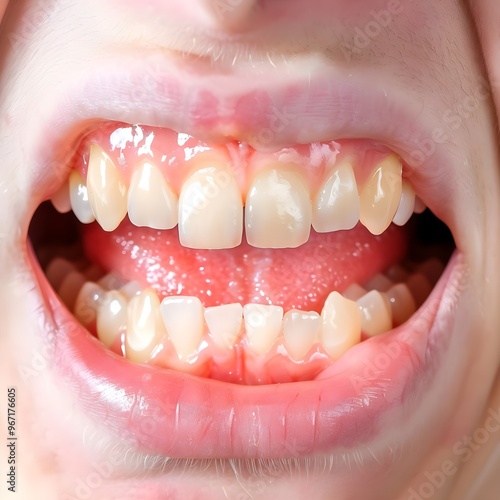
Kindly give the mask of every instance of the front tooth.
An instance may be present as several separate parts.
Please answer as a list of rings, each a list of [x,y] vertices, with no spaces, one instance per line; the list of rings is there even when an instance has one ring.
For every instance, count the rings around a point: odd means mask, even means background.
[[[398,326],[407,321],[416,311],[416,305],[412,295],[408,287],[404,283],[400,283],[390,288],[386,293],[390,304],[394,324]]]
[[[283,321],[283,335],[286,348],[291,357],[297,361],[302,360],[312,347],[315,341],[319,336],[321,328],[321,319],[319,314],[315,312],[306,312],[298,310],[290,310],[285,313]]]
[[[156,349],[166,334],[159,312],[160,303],[155,291],[149,287],[139,295],[131,299],[128,306],[128,312],[126,334],[126,357],[131,360],[138,362],[145,362],[154,357]]]
[[[127,327],[128,313],[127,302],[126,298],[117,291],[113,290],[105,293],[102,299],[101,304],[98,310],[96,327],[98,338],[108,347],[112,346],[121,333],[125,332]]]
[[[204,314],[208,329],[212,337],[215,344],[222,348],[232,348],[237,341],[241,332],[242,323],[243,307],[237,302],[232,304],[227,304],[206,308]]]
[[[361,328],[364,333],[370,336],[374,336],[389,331],[392,327],[392,318],[390,305],[388,300],[377,290],[373,290],[356,301],[361,311]]]
[[[207,167],[201,168],[194,172],[183,185],[179,199],[179,236],[181,244],[186,247],[216,249],[233,248],[241,244],[243,227],[243,204],[241,194],[235,178],[227,170],[223,165],[215,163]]]
[[[184,359],[195,353],[203,337],[203,307],[201,302],[197,297],[179,296],[165,297],[161,303],[160,310],[164,325],[168,335],[177,352],[180,359]]]
[[[283,318],[283,308],[279,306],[254,304],[245,304],[243,312],[245,328],[249,346],[253,352],[259,355],[265,355],[271,348],[281,333]]]
[[[62,187],[51,197],[51,202],[55,209],[60,213],[68,213],[71,209],[71,205],[69,189],[69,183],[67,180]]]
[[[87,177],[88,198],[94,215],[98,222],[105,231],[113,231],[125,217],[127,213],[127,187],[120,174],[110,157],[98,146],[94,144],[90,146],[90,152]]]
[[[392,221],[397,225],[402,226],[409,220],[412,215],[414,211],[415,205],[415,193],[410,183],[405,179],[402,183],[402,192],[401,197],[397,211]]]
[[[93,222],[95,219],[89,200],[87,185],[86,185],[78,171],[72,171],[69,178],[69,188],[71,209],[80,222],[87,224]]]
[[[352,166],[349,162],[343,162],[328,176],[319,189],[313,202],[312,225],[317,232],[326,232],[351,229],[356,226],[359,220],[359,198],[357,186]]]
[[[278,168],[267,170],[261,170],[255,177],[248,192],[245,209],[245,217],[246,235],[248,243],[254,247],[273,248],[297,247],[306,242],[309,238],[312,215],[312,209],[308,187],[300,174],[292,169],[285,169],[288,165],[283,165]]]
[[[350,348],[360,342],[361,338],[361,316],[359,308],[355,302],[345,298],[336,291],[330,293],[326,301],[321,314],[322,319],[321,342],[325,350],[332,359],[336,360],[341,356]]]
[[[137,226],[146,226],[157,229],[171,229],[177,224],[178,200],[175,193],[158,168],[154,164],[149,161],[144,161],[134,173],[131,180],[128,193],[128,213],[130,221]]]
[[[401,198],[402,188],[402,165],[401,161],[394,153],[382,160],[362,189],[360,195],[360,221],[372,234],[379,235],[387,229],[395,215]]]

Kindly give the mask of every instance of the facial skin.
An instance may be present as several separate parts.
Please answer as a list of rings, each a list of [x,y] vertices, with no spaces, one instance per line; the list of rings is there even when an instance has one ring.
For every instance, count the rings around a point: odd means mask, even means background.
[[[291,0],[287,2],[242,0],[140,1],[94,0],[88,1],[17,1],[8,7],[0,38],[0,114],[1,118],[0,157],[0,309],[3,388],[17,387],[18,498],[122,498],[285,499],[494,498],[498,488],[500,425],[500,313],[498,307],[500,264],[497,249],[500,242],[497,116],[500,104],[500,43],[496,34],[500,18],[500,8],[495,0],[474,2],[473,8],[461,1],[397,1]],[[334,140],[343,137],[383,137],[397,152],[416,159],[413,179],[430,209],[450,226],[462,260],[452,304],[454,320],[445,326],[438,365],[415,393],[415,401],[387,415],[382,434],[361,448],[330,450],[332,468],[324,470],[301,461],[289,473],[281,462],[264,462],[275,473],[252,472],[250,463],[166,461],[143,453],[100,422],[104,416],[84,414],[79,405],[79,390],[61,376],[45,335],[47,320],[24,251],[28,223],[37,206],[55,191],[63,173],[64,144],[54,151],[39,151],[45,136],[48,144],[58,143],[84,120],[95,117],[165,127],[194,127],[184,108],[155,84],[167,75],[196,88],[210,87],[224,104],[237,89],[280,91],[284,81],[316,81],[355,82],[369,94],[385,95],[394,106],[419,121],[418,129],[388,121],[384,133],[359,120],[342,119],[338,104],[329,117],[327,99],[318,118],[306,110],[273,138],[280,143],[318,140],[332,122]],[[216,141],[228,136],[252,142],[260,131],[236,113],[208,128]],[[391,23],[382,27],[381,14],[389,11]],[[7,462],[3,446],[2,471]],[[0,2],[0,14],[7,2]]]

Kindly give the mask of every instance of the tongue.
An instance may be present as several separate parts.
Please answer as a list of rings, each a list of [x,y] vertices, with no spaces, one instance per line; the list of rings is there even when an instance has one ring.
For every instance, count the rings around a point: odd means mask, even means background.
[[[249,246],[245,241],[238,248],[227,250],[195,250],[182,247],[179,242],[177,230],[161,231],[133,226],[127,217],[116,230],[110,233],[104,232],[97,223],[82,226],[84,246],[88,258],[107,271],[112,271],[126,281],[136,281],[145,288],[152,285],[161,298],[171,295],[186,295],[199,297],[206,307],[232,302],[281,305],[286,310],[294,308],[320,312],[327,296],[334,290],[342,292],[352,283],[362,283],[401,260],[407,248],[406,230],[393,225],[380,236],[374,236],[360,225],[349,231],[319,234],[312,231],[308,243],[296,249],[260,249]]]

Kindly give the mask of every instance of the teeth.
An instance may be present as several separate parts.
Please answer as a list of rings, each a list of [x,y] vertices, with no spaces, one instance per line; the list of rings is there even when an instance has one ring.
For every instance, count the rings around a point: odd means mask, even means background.
[[[351,229],[358,223],[360,214],[358,191],[353,169],[350,163],[345,162],[329,175],[320,188],[313,203],[312,224],[314,228],[317,232],[326,232]]]
[[[297,247],[306,242],[309,238],[312,215],[312,210],[308,187],[298,172],[291,170],[283,170],[284,165],[276,169],[261,171],[255,177],[249,190],[246,201],[245,214],[246,237],[249,244],[255,247],[281,248],[290,247]]]
[[[426,207],[427,208],[424,202],[418,197],[415,198],[415,203],[414,212],[417,214],[419,214],[425,211]]]
[[[419,273],[423,274],[428,280],[433,287],[436,284],[444,270],[444,265],[439,259],[435,258],[429,259],[418,267]]]
[[[427,278],[423,274],[419,273],[414,273],[406,280],[406,284],[410,290],[413,297],[415,301],[417,308],[421,306],[425,301],[430,294],[432,290],[432,288]]]
[[[392,328],[392,323],[391,310],[389,302],[378,290],[373,290],[356,301],[361,311],[361,329],[366,335],[373,336],[386,332]]]
[[[87,186],[84,182],[80,174],[76,171],[72,171],[69,178],[69,189],[71,209],[80,222],[87,224],[93,222],[95,219],[94,214],[90,205]]]
[[[256,354],[261,355],[267,354],[281,333],[283,317],[283,308],[278,306],[254,304],[246,304],[243,309],[244,323],[249,346]]]
[[[355,301],[367,293],[367,290],[356,283],[352,283],[342,294],[345,298],[351,300],[351,301]]]
[[[113,162],[105,152],[98,146],[94,144],[90,148],[90,153],[87,178],[88,198],[94,215],[98,222],[105,231],[112,231],[117,228],[120,223],[125,217],[127,213],[127,187]]]
[[[394,283],[386,276],[381,274],[378,274],[364,284],[367,291],[376,290],[381,291],[385,291],[389,289]]]
[[[195,353],[200,343],[204,333],[203,314],[203,307],[201,301],[196,297],[188,297],[176,296],[163,299],[160,308],[162,319],[168,335],[177,352],[180,359],[184,359]]]
[[[69,183],[68,181],[51,197],[51,202],[55,209],[60,213],[68,213],[71,209],[71,204],[69,190]]]
[[[298,310],[291,310],[284,315],[283,324],[283,333],[286,348],[291,357],[297,361],[303,359],[312,347],[314,343],[318,338],[321,330],[321,319],[319,314],[315,312],[305,312]]]
[[[62,282],[67,275],[69,273],[76,270],[75,264],[65,259],[58,257],[56,257],[49,263],[45,271],[46,276],[49,282],[56,291],[58,290]]]
[[[107,290],[111,290],[118,289],[125,285],[124,280],[113,273],[108,273],[101,278],[97,282],[101,287]]]
[[[154,357],[157,351],[159,345],[166,333],[165,329],[161,320],[159,312],[160,304],[156,292],[150,288],[145,290],[139,295],[131,299],[128,306],[128,311],[126,341],[126,357],[137,362],[145,362]]]
[[[140,294],[142,289],[138,283],[134,281],[131,281],[120,287],[119,290],[121,293],[123,295],[129,300],[136,296]]]
[[[59,295],[69,310],[73,310],[79,292],[86,281],[84,275],[77,271],[71,271],[65,276],[60,285],[57,291]]]
[[[350,348],[360,342],[361,338],[361,315],[358,305],[354,302],[345,298],[337,292],[331,292],[327,299],[321,314],[322,320],[322,329],[321,336],[322,344],[326,352],[335,360],[341,356]]]
[[[394,265],[385,273],[387,277],[395,283],[407,281],[405,280],[408,278],[409,274],[404,268],[399,265]]]
[[[121,333],[125,332],[127,325],[127,299],[117,291],[108,291],[103,297],[98,311],[96,327],[98,338],[108,347],[112,346]]]
[[[133,175],[130,183],[128,195],[128,213],[130,221],[137,226],[146,226],[157,229],[170,229],[177,225],[178,200],[176,195],[158,168],[152,163],[148,161],[144,161]]]
[[[360,196],[360,221],[372,234],[378,235],[387,229],[395,215],[401,198],[402,190],[402,166],[401,161],[396,155],[391,154],[383,160],[363,187]]]
[[[392,221],[397,225],[402,226],[408,222],[414,211],[415,205],[415,193],[410,183],[405,179],[402,183],[402,192],[400,202],[396,213]]]
[[[408,320],[416,311],[416,305],[409,289],[404,283],[400,283],[390,288],[386,293],[391,307],[393,321],[395,326],[399,326]]]
[[[208,329],[212,337],[215,344],[222,348],[232,348],[240,336],[242,324],[243,307],[238,303],[229,304],[206,308],[204,314]]]
[[[73,311],[76,318],[82,325],[88,328],[96,322],[97,312],[103,296],[105,292],[101,287],[94,283],[87,281],[82,287],[76,299]]]
[[[221,164],[202,168],[193,173],[189,179],[183,185],[179,199],[179,236],[181,244],[186,247],[216,249],[233,248],[241,244],[243,227],[243,204],[241,194],[236,181]]]

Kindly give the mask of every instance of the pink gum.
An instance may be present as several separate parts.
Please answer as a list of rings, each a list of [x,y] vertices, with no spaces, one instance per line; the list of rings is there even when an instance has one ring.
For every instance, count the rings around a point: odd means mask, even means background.
[[[257,171],[275,162],[298,164],[311,190],[317,190],[325,174],[334,164],[345,158],[351,158],[358,185],[362,185],[366,180],[377,163],[391,152],[388,148],[371,140],[361,139],[344,139],[336,141],[306,144],[298,144],[272,152],[260,152],[246,144],[235,141],[218,144],[205,143],[185,134],[168,129],[114,122],[105,122],[85,136],[76,151],[73,166],[86,180],[90,146],[95,143],[102,148],[114,162],[128,185],[136,167],[141,161],[150,160],[156,164],[178,195],[187,176],[201,165],[194,159],[213,158],[223,162],[234,175],[245,199],[250,182]]]

